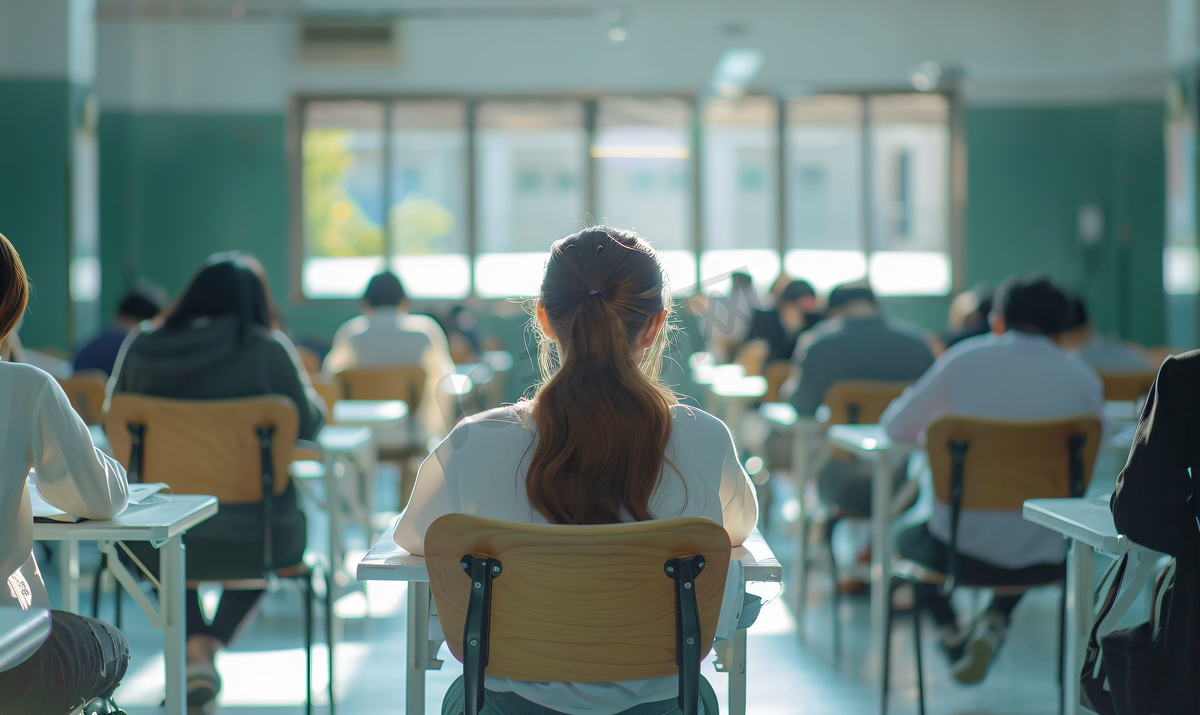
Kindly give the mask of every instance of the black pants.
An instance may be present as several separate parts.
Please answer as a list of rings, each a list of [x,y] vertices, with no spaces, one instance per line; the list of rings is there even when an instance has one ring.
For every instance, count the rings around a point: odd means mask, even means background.
[[[52,611],[50,636],[29,658],[16,666],[0,673],[0,715],[64,715],[98,697],[110,697],[124,677],[129,663],[128,644],[123,634],[112,625],[93,619],[58,610]]]
[[[255,610],[265,590],[232,590],[223,592],[218,607],[211,624],[206,623],[201,608],[198,592],[188,589],[186,597],[186,631],[188,636],[197,635],[206,635],[214,638],[224,645],[228,645],[234,638],[241,626],[249,621],[249,617]]]
[[[1015,586],[1037,585],[1065,578],[1065,564],[1040,564],[1019,569],[1006,569],[959,553],[957,565],[957,581],[965,585],[977,584]],[[901,532],[897,542],[898,552],[904,557],[944,574],[948,566],[948,551],[947,545],[930,533],[926,522]],[[940,586],[927,584],[914,584],[915,602],[927,609],[939,626],[956,625],[956,617],[948,597],[942,595]],[[1007,619],[1020,601],[1021,595],[994,596],[989,609],[1001,613]]]

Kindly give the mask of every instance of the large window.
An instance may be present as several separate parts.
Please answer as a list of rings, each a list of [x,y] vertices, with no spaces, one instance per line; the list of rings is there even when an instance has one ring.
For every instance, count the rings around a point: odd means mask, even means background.
[[[881,295],[945,295],[951,290],[950,233],[950,132],[948,98],[937,94],[889,94],[829,94],[787,98],[749,96],[735,101],[661,96],[571,98],[336,100],[308,100],[301,103],[302,293],[312,299],[357,297],[372,274],[390,265],[415,299],[498,298],[536,294],[550,242],[600,221],[646,235],[659,253],[675,293],[727,291],[731,272],[746,271],[763,291],[782,273],[809,280],[822,293],[842,282],[868,278]]]

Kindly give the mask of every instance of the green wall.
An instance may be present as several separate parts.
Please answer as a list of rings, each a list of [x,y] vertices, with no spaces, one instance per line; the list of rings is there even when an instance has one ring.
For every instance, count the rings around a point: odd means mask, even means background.
[[[34,81],[1,79],[0,86],[0,230],[16,247],[33,286],[29,307],[21,333],[22,341],[30,347],[51,345],[66,349],[71,336],[71,309],[68,279],[70,245],[68,176],[72,110],[76,91],[67,80]]]
[[[1099,327],[1150,344],[1161,343],[1164,329],[1161,259],[1163,229],[1164,177],[1161,105],[1147,104],[1038,109],[972,108],[967,113],[969,203],[966,286],[981,281],[997,282],[1015,272],[1044,270],[1086,294]],[[339,324],[356,312],[351,303],[293,305],[289,300],[289,226],[285,118],[281,115],[190,115],[107,112],[101,118],[101,227],[104,267],[104,308],[107,316],[123,288],[139,277],[159,283],[174,296],[205,257],[216,251],[237,248],[259,256],[271,277],[273,293],[296,335],[329,337]],[[889,299],[888,312],[934,330],[944,328],[947,298]],[[1076,242],[1076,211],[1083,202],[1099,202],[1105,211],[1106,231],[1101,247],[1084,251]],[[505,332],[516,342],[520,331],[508,325]],[[518,341],[509,350],[525,351]]]

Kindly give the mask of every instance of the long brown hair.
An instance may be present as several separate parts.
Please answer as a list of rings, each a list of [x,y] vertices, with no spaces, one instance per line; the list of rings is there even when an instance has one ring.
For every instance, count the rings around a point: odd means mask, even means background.
[[[671,391],[659,382],[663,349],[668,338],[668,319],[639,363],[634,356],[637,337],[650,318],[672,307],[661,266],[649,244],[635,233],[599,225],[567,237],[553,244],[538,302],[544,310],[556,343],[540,330],[543,383],[537,392],[531,412],[540,435],[525,478],[530,504],[552,524],[615,524],[626,514],[639,521],[652,519],[648,504],[662,473],[671,427],[670,407],[678,402]]]
[[[15,248],[7,238],[0,234],[0,339],[4,338],[13,330],[23,314],[28,302],[29,288],[26,272]]]

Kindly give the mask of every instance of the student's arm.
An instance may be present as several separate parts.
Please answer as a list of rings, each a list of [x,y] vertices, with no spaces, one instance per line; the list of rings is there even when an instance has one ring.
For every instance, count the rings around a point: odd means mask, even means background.
[[[438,517],[454,512],[450,505],[445,476],[445,464],[453,450],[451,438],[447,437],[424,461],[419,469],[412,495],[391,536],[395,543],[411,553],[422,556],[425,552],[424,537],[429,527]]]
[[[312,440],[323,425],[325,417],[325,407],[323,399],[316,393],[301,359],[290,339],[282,331],[276,330],[272,333],[274,344],[267,346],[271,351],[271,368],[270,372],[277,383],[272,389],[290,398],[296,404],[299,415],[299,427],[298,438],[308,440]]]
[[[1111,499],[1111,508],[1117,530],[1143,546],[1172,555],[1194,552],[1198,543],[1197,511],[1194,507],[1192,480],[1200,476],[1188,474],[1194,460],[1191,450],[1192,415],[1186,402],[1194,397],[1198,381],[1194,376],[1200,369],[1200,354],[1183,359],[1168,358],[1161,368],[1146,402],[1127,463],[1118,478],[1116,489]]]
[[[427,318],[422,322],[422,330],[429,339],[429,344],[422,356],[422,366],[427,375],[425,395],[426,404],[436,406],[436,411],[424,410],[426,427],[432,434],[446,434],[453,426],[454,407],[456,398],[442,389],[437,389],[444,377],[455,373],[455,367],[449,351],[448,341],[444,333],[434,320]]]
[[[96,448],[87,427],[72,408],[66,395],[54,379],[47,375],[35,403],[33,438],[29,456],[39,493],[51,504],[72,515],[97,520],[110,519],[124,511],[128,503],[128,490],[125,470],[119,463]]]
[[[332,375],[344,370],[350,369],[356,366],[357,360],[349,337],[356,331],[351,329],[350,322],[340,328],[335,334],[331,350],[327,355],[322,366],[322,372]]]
[[[904,390],[900,397],[893,401],[881,416],[879,424],[884,426],[890,438],[911,442],[917,441],[919,435],[936,416],[950,411],[952,381],[949,372],[952,368],[949,360],[942,358],[937,361],[918,381]]]
[[[729,534],[731,546],[740,546],[756,526],[758,519],[758,503],[755,486],[742,467],[737,455],[737,450],[732,437],[727,428],[722,424],[724,435],[718,438],[722,440],[725,454],[723,459],[720,490],[720,497],[722,505],[722,523]]]

